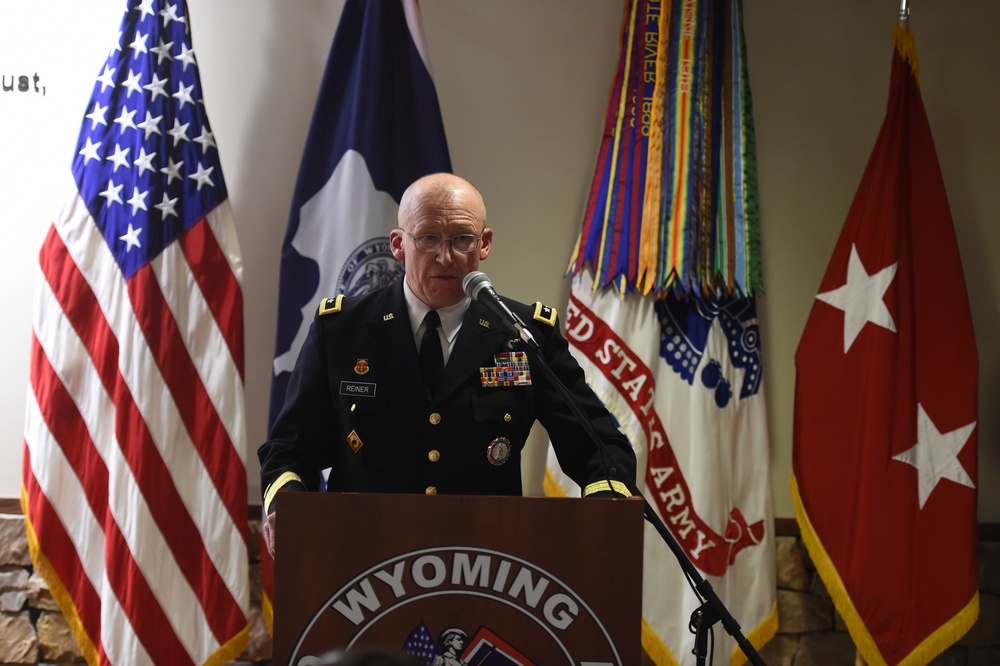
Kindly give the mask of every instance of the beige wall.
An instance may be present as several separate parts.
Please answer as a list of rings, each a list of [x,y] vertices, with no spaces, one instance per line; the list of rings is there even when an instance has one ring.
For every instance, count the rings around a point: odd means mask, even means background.
[[[617,56],[622,0],[421,0],[424,24],[455,170],[480,185],[498,238],[485,269],[503,293],[525,300],[540,299],[562,307],[569,285],[561,278],[577,228],[600,135],[604,107]],[[779,518],[793,515],[789,494],[795,347],[884,114],[891,49],[889,38],[898,6],[896,2],[748,0],[745,10],[749,65],[757,131],[766,295],[759,300],[770,423],[775,507]],[[341,5],[338,0],[188,0],[210,120],[215,131],[243,249],[247,334],[247,401],[251,452],[264,437],[276,309],[278,254],[306,130]],[[1000,5],[991,0],[911,2],[925,104],[934,132],[963,258],[980,350],[980,521],[1000,523],[1000,495],[989,491],[1000,483],[997,400],[1000,390],[1000,358],[990,343],[1000,334],[1000,209],[991,186],[997,175],[1000,54],[991,45],[1000,21]],[[54,87],[36,112],[23,100],[0,96],[0,220],[19,229],[0,252],[0,281],[25,285],[53,208],[49,188],[27,196],[26,165],[56,173],[67,164],[90,85],[117,24],[121,2],[56,0],[42,4],[0,0],[0,17],[18,16],[5,24],[5,46],[0,45],[0,70],[46,65],[42,70]],[[0,335],[10,355],[0,361],[5,380],[0,390],[0,497],[17,497],[31,299],[26,288],[7,295],[8,324]],[[99,4],[112,19],[71,42],[53,38],[53,30],[71,31]],[[16,137],[54,131],[60,139],[42,144]],[[250,457],[251,502],[257,495],[256,465]],[[8,36],[23,40],[13,52]]]

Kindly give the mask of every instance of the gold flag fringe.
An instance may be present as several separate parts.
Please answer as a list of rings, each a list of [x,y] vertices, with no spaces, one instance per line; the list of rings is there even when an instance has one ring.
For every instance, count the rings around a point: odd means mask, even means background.
[[[910,65],[912,73],[919,86],[919,69],[914,37],[913,33],[909,28],[908,20],[902,20],[897,22],[893,28],[892,35],[892,41],[894,46],[900,54],[904,61]]]
[[[844,622],[861,658],[870,666],[888,666],[886,661],[855,606],[837,569],[811,522],[799,492],[797,481],[793,473],[790,486],[796,517],[803,543],[835,606]],[[964,608],[932,633],[895,666],[924,666],[954,644],[972,628],[978,618],[980,600],[978,590]]]

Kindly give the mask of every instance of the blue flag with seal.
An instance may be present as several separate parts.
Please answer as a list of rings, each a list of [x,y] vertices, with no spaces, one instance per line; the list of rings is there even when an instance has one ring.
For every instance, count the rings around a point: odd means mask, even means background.
[[[281,257],[277,327],[270,404],[269,425],[283,404],[287,383],[319,299],[338,294],[362,294],[388,283],[403,270],[389,252],[388,232],[395,227],[398,202],[406,186],[427,173],[451,171],[451,164],[416,0],[346,1],[329,56],[299,170]]]
[[[268,423],[270,427],[282,407],[290,375],[320,299],[337,294],[363,294],[391,282],[403,269],[390,254],[388,232],[397,225],[398,202],[407,186],[425,174],[451,171],[451,163],[416,0],[346,0],[325,69],[300,166],[281,255],[277,325]],[[263,611],[269,629],[273,628],[273,563],[265,548],[262,553]]]

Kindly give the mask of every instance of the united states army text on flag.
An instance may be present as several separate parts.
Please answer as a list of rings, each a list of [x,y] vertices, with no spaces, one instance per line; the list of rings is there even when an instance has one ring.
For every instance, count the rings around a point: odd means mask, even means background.
[[[792,493],[803,540],[862,657],[869,664],[926,664],[957,640],[975,623],[979,608],[976,521],[978,355],[957,242],[932,136],[920,93],[913,35],[904,21],[895,28],[887,113],[797,348]]]
[[[240,252],[231,218],[216,142],[208,121],[185,2],[129,1],[117,40],[98,72],[65,183],[53,183],[53,192],[67,196],[40,249],[32,331],[30,377],[25,420],[22,502],[33,560],[65,614],[89,664],[219,664],[238,655],[246,644],[248,611],[246,446],[243,393],[244,351]]]

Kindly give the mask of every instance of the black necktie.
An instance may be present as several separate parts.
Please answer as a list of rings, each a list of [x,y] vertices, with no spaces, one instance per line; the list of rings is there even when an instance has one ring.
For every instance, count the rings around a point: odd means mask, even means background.
[[[444,364],[441,344],[437,328],[440,326],[440,318],[436,310],[430,310],[424,318],[425,329],[422,338],[419,356],[420,368],[426,384],[432,393],[434,392],[442,373]]]

